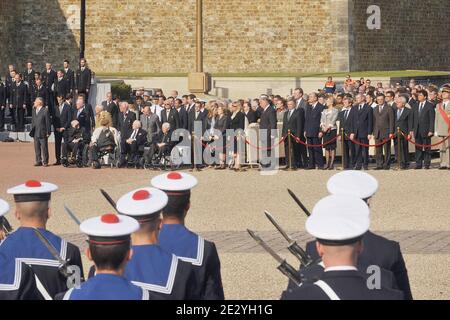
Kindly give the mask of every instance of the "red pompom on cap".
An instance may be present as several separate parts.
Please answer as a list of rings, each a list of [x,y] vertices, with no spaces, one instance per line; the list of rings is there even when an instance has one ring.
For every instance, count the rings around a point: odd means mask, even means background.
[[[39,181],[33,180],[28,180],[25,184],[26,187],[30,187],[33,188],[37,187],[41,187],[42,185]]]
[[[119,219],[117,215],[115,214],[109,213],[111,214],[105,214],[101,216],[101,220],[103,223],[112,224],[119,223]]]
[[[140,201],[145,200],[150,198],[151,194],[146,190],[139,190],[134,193],[132,197],[134,201]]]
[[[168,174],[167,177],[168,179],[173,180],[178,180],[182,179],[182,177],[180,173],[176,172],[172,172]]]

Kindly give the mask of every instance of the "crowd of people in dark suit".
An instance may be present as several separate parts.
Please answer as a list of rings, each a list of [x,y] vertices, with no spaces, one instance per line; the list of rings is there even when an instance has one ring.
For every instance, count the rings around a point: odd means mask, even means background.
[[[431,165],[431,140],[434,135],[445,139],[448,135],[448,120],[442,115],[449,114],[448,87],[423,86],[412,81],[403,87],[400,83],[386,87],[379,83],[374,87],[369,79],[353,81],[349,75],[340,91],[330,76],[323,89],[306,95],[301,88],[294,89],[291,96],[263,95],[256,99],[243,99],[234,101],[220,100],[203,101],[190,94],[180,96],[175,90],[166,96],[161,89],[151,94],[140,87],[128,101],[123,101],[109,92],[101,105],[93,107],[87,103],[92,76],[85,59],[81,59],[79,67],[76,71],[71,70],[68,61],[64,61],[64,68],[55,72],[49,62],[42,73],[34,71],[32,62],[27,63],[27,70],[20,75],[11,66],[4,86],[0,81],[0,130],[3,130],[5,113],[8,109],[16,130],[23,130],[25,113],[33,115],[32,127],[43,126],[47,132],[51,131],[49,124],[54,128],[56,165],[67,164],[71,155],[83,152],[76,144],[87,144],[91,150],[106,133],[108,147],[120,150],[120,167],[129,164],[139,167],[151,162],[153,157],[162,149],[167,154],[179,140],[172,142],[172,134],[178,129],[186,129],[189,134],[197,130],[202,131],[202,149],[196,152],[202,155],[206,147],[221,139],[223,146],[211,148],[213,154],[219,154],[217,163],[207,164],[201,159],[195,166],[196,170],[206,166],[221,170],[228,167],[236,171],[243,171],[246,155],[238,139],[230,139],[226,134],[228,130],[244,132],[255,123],[261,133],[259,144],[267,153],[269,160],[275,146],[283,138],[285,149],[285,163],[288,169],[334,169],[336,156],[337,140],[343,143],[343,161],[345,169],[369,170],[369,145],[375,141],[377,170],[389,170],[392,162],[391,147],[395,142],[395,161],[400,158],[401,169],[410,168],[409,143],[413,140],[416,144],[415,169],[429,169]],[[48,165],[48,148],[43,140],[35,143],[37,156],[35,165]],[[450,168],[448,139],[441,146],[441,169]],[[38,97],[49,116],[38,116],[35,111]],[[86,156],[78,163],[82,166],[92,166],[92,157]],[[263,157],[259,162],[262,168],[270,166]],[[278,132],[278,123],[282,123],[281,137]],[[232,145],[231,152],[226,154],[226,147]],[[41,120],[49,118],[50,122]]]

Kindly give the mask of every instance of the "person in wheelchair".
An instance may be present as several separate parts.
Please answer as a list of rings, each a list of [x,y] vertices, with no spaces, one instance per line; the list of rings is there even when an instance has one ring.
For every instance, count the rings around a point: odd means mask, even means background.
[[[72,162],[72,164],[76,163],[78,167],[83,167],[83,152],[85,148],[89,143],[89,136],[85,133],[85,129],[80,127],[80,124],[78,120],[74,120],[71,122],[71,126],[65,133],[65,141],[62,148],[62,164],[67,168]],[[70,157],[67,156],[70,154]]]
[[[99,156],[106,153],[111,154],[115,152],[115,150],[120,143],[118,131],[113,127],[111,127],[111,121],[108,117],[100,119],[100,127],[95,130],[92,135],[91,142],[89,146],[89,163],[93,165],[95,169],[96,168],[100,168]]]
[[[166,122],[162,124],[162,130],[156,135],[150,148],[150,149],[145,151],[144,156],[145,162],[145,166],[150,166],[154,163],[153,159],[157,159],[158,161],[162,158],[166,156],[170,156],[172,150],[175,144],[175,143],[171,141],[171,130],[170,123]]]
[[[144,152],[144,149],[147,142],[147,132],[141,128],[142,124],[139,120],[135,120],[132,125],[132,129],[129,136],[121,140],[121,154],[120,158],[119,167],[123,166],[127,163],[138,167],[140,158]]]

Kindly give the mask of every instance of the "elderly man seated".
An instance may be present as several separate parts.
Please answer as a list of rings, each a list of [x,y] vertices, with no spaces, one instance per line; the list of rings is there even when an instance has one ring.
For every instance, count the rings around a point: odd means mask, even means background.
[[[170,124],[166,122],[162,126],[162,130],[155,137],[151,146],[149,150],[144,153],[145,162],[146,166],[152,164],[152,160],[155,155],[159,158],[163,156],[168,155],[171,153],[174,144],[171,140]]]
[[[141,123],[139,120],[135,120],[132,125],[132,129],[128,137],[124,137],[121,141],[121,156],[119,166],[123,166],[127,162],[138,166],[139,159],[139,155],[143,153],[145,145],[147,142],[147,132],[141,128]]]
[[[80,168],[83,164],[82,162],[84,146],[89,143],[89,136],[85,133],[85,129],[80,127],[80,124],[78,120],[74,120],[71,122],[71,126],[65,133],[65,142],[62,148],[62,164],[66,167],[71,163],[75,163],[75,161]],[[69,152],[71,155],[70,160],[68,157]]]
[[[115,128],[111,127],[111,121],[107,118],[103,118],[100,122],[101,126],[94,131],[92,135],[90,146],[89,163],[94,165],[97,168],[99,168],[99,161],[98,157],[100,152],[113,152],[115,148],[119,145],[120,141],[118,132]]]

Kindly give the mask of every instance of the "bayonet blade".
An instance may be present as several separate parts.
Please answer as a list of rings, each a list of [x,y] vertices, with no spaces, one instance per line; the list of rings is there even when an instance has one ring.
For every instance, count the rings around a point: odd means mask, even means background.
[[[303,204],[295,194],[289,189],[287,189],[288,192],[293,199],[297,204],[304,212],[308,217],[312,214],[309,211]]]
[[[115,201],[113,200],[105,190],[101,189],[100,190],[100,191],[107,201],[109,202],[116,212],[118,212],[117,210]]]
[[[73,212],[74,211],[71,211],[65,204],[64,207],[65,210],[72,219],[73,220],[78,224],[76,225],[80,225],[81,223],[80,221]]]
[[[292,239],[281,227],[276,221],[271,214],[267,211],[264,212],[266,216],[269,220],[281,234],[289,243],[296,241]]]
[[[60,268],[65,266],[67,263],[67,261],[61,258],[58,251],[56,249],[50,242],[37,228],[33,228],[33,230],[39,239],[49,251],[54,258],[60,263]]]
[[[267,243],[258,236],[254,231],[247,229],[248,232],[253,239],[276,260],[277,260],[278,263],[283,264],[285,261],[282,257],[277,254],[273,249],[269,247]]]

